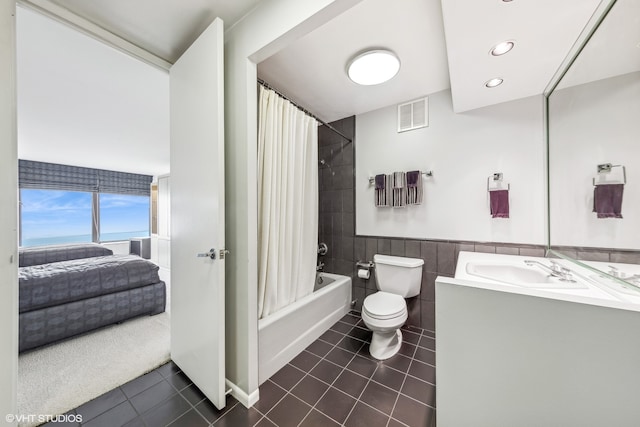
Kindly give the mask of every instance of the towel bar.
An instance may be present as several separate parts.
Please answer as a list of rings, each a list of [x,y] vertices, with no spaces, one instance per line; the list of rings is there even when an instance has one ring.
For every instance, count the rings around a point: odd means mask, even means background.
[[[425,177],[432,177],[433,175],[433,171],[425,171],[427,172],[422,172],[422,175]],[[369,185],[373,185],[375,181],[375,177],[371,176],[368,177]]]

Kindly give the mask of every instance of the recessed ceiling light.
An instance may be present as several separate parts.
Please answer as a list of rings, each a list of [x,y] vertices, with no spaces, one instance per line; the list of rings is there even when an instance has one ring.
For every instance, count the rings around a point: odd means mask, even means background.
[[[485,86],[488,88],[493,88],[503,83],[503,79],[501,78],[494,78],[489,80],[485,83]]]
[[[515,42],[513,41],[506,41],[499,43],[493,47],[490,51],[491,56],[500,56],[505,54],[511,50],[514,46]]]
[[[358,55],[348,63],[347,72],[350,79],[354,82],[361,85],[376,85],[387,81],[394,77],[398,72],[400,68],[400,62],[397,56],[393,52],[386,50],[371,50]]]

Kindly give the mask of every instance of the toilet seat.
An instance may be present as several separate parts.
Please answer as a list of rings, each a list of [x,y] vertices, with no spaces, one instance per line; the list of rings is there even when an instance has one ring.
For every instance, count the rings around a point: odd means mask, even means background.
[[[367,296],[363,302],[363,312],[369,317],[376,320],[387,320],[405,316],[407,312],[407,309],[405,300],[402,296],[386,292],[380,291],[377,293]]]
[[[396,354],[399,350],[402,344],[402,334],[399,328],[404,324],[408,316],[408,312],[405,300],[402,296],[382,291],[377,292],[377,293],[367,296],[363,302],[362,313],[362,319],[365,324],[372,332],[371,341],[369,347],[369,351],[372,357],[379,360],[385,360]]]

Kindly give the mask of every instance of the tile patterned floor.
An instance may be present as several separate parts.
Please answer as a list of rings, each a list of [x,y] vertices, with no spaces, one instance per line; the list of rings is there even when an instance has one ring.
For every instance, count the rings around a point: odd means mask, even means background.
[[[435,332],[412,327],[403,327],[404,342],[399,354],[386,361],[376,361],[367,353],[371,332],[364,327],[358,313],[354,312],[345,316],[305,350],[260,387],[260,400],[254,407],[247,409],[232,397],[228,397],[226,409],[218,411],[177,367],[171,362],[71,411],[83,416],[82,426],[92,427],[107,426],[156,427],[160,426],[185,427],[213,426],[228,427],[258,426],[299,427],[361,426],[372,427],[435,427]],[[79,424],[51,423],[51,427]]]

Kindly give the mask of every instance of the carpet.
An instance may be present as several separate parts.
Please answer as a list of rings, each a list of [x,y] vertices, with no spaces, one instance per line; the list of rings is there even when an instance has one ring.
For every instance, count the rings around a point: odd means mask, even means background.
[[[169,314],[165,312],[158,315],[141,317],[66,341],[20,355],[19,360],[18,387],[18,408],[20,414],[51,415],[62,414],[160,366],[170,360],[170,329]],[[38,424],[28,423],[19,426],[32,426]]]

